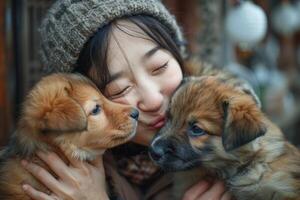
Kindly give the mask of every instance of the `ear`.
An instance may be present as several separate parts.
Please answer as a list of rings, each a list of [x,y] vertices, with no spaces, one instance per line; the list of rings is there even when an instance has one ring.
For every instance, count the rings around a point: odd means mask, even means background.
[[[261,102],[259,98],[252,87],[247,83],[245,82],[240,84],[241,91],[245,93],[246,94],[250,95],[256,103],[256,105],[260,108],[262,107]]]
[[[226,151],[230,151],[250,142],[259,137],[265,134],[266,128],[263,122],[263,114],[254,102],[248,98],[235,99],[230,101],[224,101],[222,106],[224,111],[224,126],[222,136],[222,140],[223,146]]]
[[[65,131],[67,132],[72,131],[81,131],[86,129],[87,127],[87,117],[82,106],[71,97],[69,96],[62,96],[60,97],[55,97],[55,99],[51,103],[50,108],[45,109],[41,125],[40,129],[44,132],[48,132]]]

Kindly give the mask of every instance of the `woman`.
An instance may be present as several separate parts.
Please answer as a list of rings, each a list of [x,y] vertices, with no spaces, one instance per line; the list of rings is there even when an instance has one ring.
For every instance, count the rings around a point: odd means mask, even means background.
[[[105,186],[105,178],[109,179],[108,183],[114,182],[114,186],[109,185],[113,192],[112,196],[130,200],[147,199],[152,200],[165,199],[171,199],[172,180],[170,174],[162,172],[150,160],[147,153],[147,147],[155,133],[164,125],[166,111],[170,97],[182,80],[184,73],[182,57],[186,54],[182,34],[175,20],[161,3],[156,0],[84,0],[58,0],[49,11],[41,26],[42,46],[41,54],[44,65],[48,67],[50,72],[78,72],[84,74],[94,81],[101,90],[110,100],[123,104],[129,104],[136,107],[140,113],[139,123],[136,136],[131,143],[125,144],[107,153],[104,159],[105,171],[102,160],[98,160],[93,163],[84,163],[71,159],[71,165],[67,165],[54,153],[45,154],[39,153],[40,158],[46,162],[59,178],[55,178],[47,171],[39,166],[23,161],[23,166],[49,188],[49,194],[42,193],[27,185],[23,185],[24,190],[34,200],[73,199],[89,199],[93,200],[102,199],[109,199]],[[202,180],[190,188],[183,196],[183,200],[214,199],[231,199],[230,194],[226,190],[223,183],[217,180],[206,181]]]

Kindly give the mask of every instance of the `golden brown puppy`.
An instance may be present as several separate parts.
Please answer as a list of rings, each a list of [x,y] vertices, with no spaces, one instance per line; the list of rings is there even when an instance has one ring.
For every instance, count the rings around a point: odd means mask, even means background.
[[[23,111],[18,124],[16,132],[13,135],[8,146],[1,152],[0,163],[0,200],[29,200],[30,198],[25,195],[21,187],[22,183],[28,183],[38,189],[46,192],[46,188],[30,175],[20,164],[20,160],[24,158],[37,163],[45,167],[35,154],[38,151],[53,151],[61,155],[65,155],[68,157],[74,157],[80,160],[89,161],[103,154],[106,148],[110,148],[125,142],[132,138],[135,134],[135,130],[137,125],[138,111],[128,106],[123,106],[112,102],[108,100],[103,96],[92,82],[80,75],[74,74],[55,74],[43,78],[32,90],[27,97],[23,107]]]
[[[204,169],[214,173],[225,181],[227,186],[237,200],[292,200],[300,199],[300,153],[298,149],[287,142],[279,128],[275,125],[263,114],[252,96],[226,82],[225,79],[214,76],[188,77],[175,93],[171,100],[169,113],[169,120],[153,141],[150,149],[150,153],[154,161],[166,170],[184,170],[201,166],[198,171],[190,172],[189,177],[203,176]],[[182,185],[191,180],[182,175],[179,181],[177,175],[177,181]]]

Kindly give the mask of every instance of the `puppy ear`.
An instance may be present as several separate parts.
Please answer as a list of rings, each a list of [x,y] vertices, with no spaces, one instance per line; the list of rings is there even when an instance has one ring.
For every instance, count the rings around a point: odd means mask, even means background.
[[[248,98],[233,99],[229,102],[230,101],[224,101],[222,106],[224,111],[224,126],[222,136],[222,140],[223,146],[226,151],[230,151],[250,142],[255,139],[265,134],[266,128],[263,122],[263,114],[254,102]]]
[[[56,97],[51,104],[50,108],[45,109],[44,111],[44,115],[42,120],[41,127],[40,127],[43,132],[47,132],[66,131],[66,132],[73,131],[81,131],[86,129],[87,127],[87,117],[84,111],[84,110],[79,103],[69,96],[62,96],[60,97]]]

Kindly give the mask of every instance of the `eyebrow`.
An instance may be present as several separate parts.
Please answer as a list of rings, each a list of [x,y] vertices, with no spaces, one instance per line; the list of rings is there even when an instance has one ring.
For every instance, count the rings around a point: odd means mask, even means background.
[[[161,47],[159,46],[157,46],[153,48],[147,52],[145,54],[142,59],[144,60],[149,58],[155,54],[160,48],[161,50]]]
[[[110,76],[109,79],[106,84],[108,84],[119,78],[123,75],[123,71],[119,72],[118,72]]]

